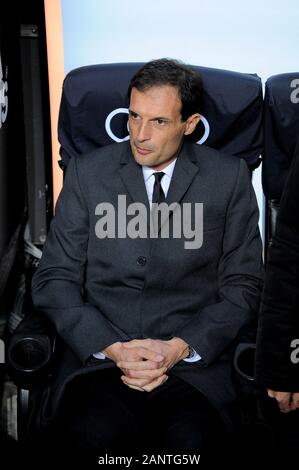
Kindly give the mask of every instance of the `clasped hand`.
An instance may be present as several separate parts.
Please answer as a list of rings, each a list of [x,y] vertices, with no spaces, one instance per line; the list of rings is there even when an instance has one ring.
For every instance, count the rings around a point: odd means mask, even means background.
[[[299,392],[292,392],[276,391],[269,389],[268,390],[268,395],[270,398],[274,398],[277,402],[278,405],[281,412],[286,413],[299,409]]]
[[[121,376],[122,382],[132,389],[149,392],[161,385],[168,379],[167,372],[178,362],[186,357],[188,353],[188,344],[183,340],[179,338],[173,338],[167,341],[150,339],[134,340],[123,343],[119,342],[115,343],[108,347],[103,351],[107,357],[113,360],[122,371],[124,375]]]

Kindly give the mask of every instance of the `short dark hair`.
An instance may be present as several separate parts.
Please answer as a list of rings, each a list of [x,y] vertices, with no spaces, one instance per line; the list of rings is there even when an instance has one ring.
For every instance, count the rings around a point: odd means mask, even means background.
[[[199,113],[201,109],[202,92],[203,88],[202,80],[200,74],[191,67],[173,59],[161,58],[163,59],[154,60],[147,63],[140,69],[136,73],[131,80],[128,90],[128,94],[129,100],[131,93],[133,87],[140,91],[144,91],[154,86],[164,86],[168,85],[176,87],[178,89],[182,104],[181,112],[182,120],[186,121],[188,117],[195,113]]]

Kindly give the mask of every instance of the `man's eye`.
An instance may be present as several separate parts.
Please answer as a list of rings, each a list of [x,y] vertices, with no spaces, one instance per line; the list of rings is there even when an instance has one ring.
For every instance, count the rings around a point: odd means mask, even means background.
[[[165,125],[166,123],[166,121],[162,119],[157,119],[157,121],[156,122],[160,125]]]
[[[130,118],[135,119],[139,118],[138,117],[138,115],[136,113],[132,112],[130,112]]]

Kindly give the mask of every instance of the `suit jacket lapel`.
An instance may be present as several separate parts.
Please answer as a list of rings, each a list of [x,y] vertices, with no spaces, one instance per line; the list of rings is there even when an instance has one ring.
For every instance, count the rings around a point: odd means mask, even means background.
[[[131,152],[130,146],[128,145],[123,153],[120,162],[121,165],[120,170],[120,176],[124,185],[126,188],[128,193],[131,198],[132,202],[143,203],[147,210],[147,215],[146,220],[149,227],[150,225],[150,208],[147,194],[143,176],[142,167],[136,163],[133,156]]]
[[[199,167],[194,163],[197,161],[194,153],[192,145],[185,143],[184,144],[177,159],[174,171],[166,199],[166,203],[169,205],[172,203],[179,203],[182,199],[188,190],[195,176],[199,172]],[[163,226],[169,218],[167,214],[162,212],[161,225],[161,229]],[[170,215],[171,217],[172,213],[171,211]]]
[[[187,191],[199,169],[199,167],[193,162],[197,161],[194,153],[192,145],[185,143],[182,148],[177,160],[167,196],[166,201],[169,204],[173,202],[180,202],[183,197]]]

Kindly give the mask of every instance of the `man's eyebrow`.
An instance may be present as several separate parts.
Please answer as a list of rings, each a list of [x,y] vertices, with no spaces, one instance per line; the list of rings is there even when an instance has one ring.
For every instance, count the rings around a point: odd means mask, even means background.
[[[169,122],[171,121],[171,119],[167,117],[163,116],[159,116],[151,118],[150,117],[150,121],[161,120],[163,120]],[[140,116],[139,113],[130,108],[129,107],[129,112],[130,114],[134,114],[138,116]]]
[[[162,116],[158,116],[151,119],[152,120],[160,120],[169,121],[172,119]]]

